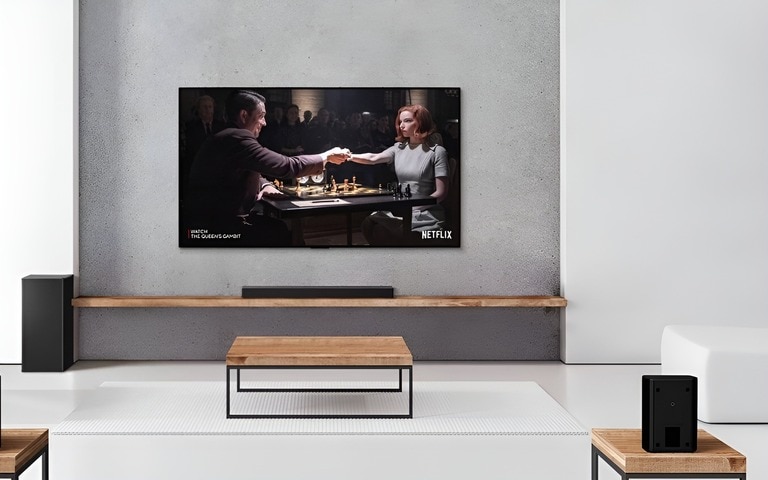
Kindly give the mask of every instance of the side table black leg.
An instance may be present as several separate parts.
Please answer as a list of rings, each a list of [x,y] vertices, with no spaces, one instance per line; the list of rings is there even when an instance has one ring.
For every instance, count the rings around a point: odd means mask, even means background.
[[[597,449],[593,444],[591,447],[592,454],[591,459],[591,480],[598,480],[598,461],[599,457],[598,456]]]
[[[621,480],[629,480],[629,475],[620,468],[613,462],[608,458],[593,444],[591,448],[592,448],[592,480],[597,480],[598,476],[598,458],[602,458],[607,465],[611,467],[614,471],[620,475]]]
[[[49,480],[49,449],[47,445],[42,454],[42,480]]]

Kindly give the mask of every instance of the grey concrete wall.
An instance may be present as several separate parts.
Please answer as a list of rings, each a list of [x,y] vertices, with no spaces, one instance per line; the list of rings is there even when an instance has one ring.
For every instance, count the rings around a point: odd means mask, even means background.
[[[537,0],[505,2],[425,1],[404,3],[395,0],[318,2],[204,1],[91,1],[80,3],[80,295],[238,295],[242,285],[393,285],[398,295],[546,295],[559,293],[559,1]],[[178,88],[182,86],[416,86],[421,87],[458,86],[462,88],[462,247],[458,249],[413,250],[409,249],[253,250],[181,249],[177,248],[178,196]],[[362,323],[372,318],[408,337],[425,358],[558,358],[559,352],[546,346],[559,336],[558,326],[543,311],[494,309],[486,312],[384,309],[379,313],[366,310]],[[223,336],[221,321],[243,326],[294,315],[272,309],[261,312],[158,310],[152,312],[82,309],[81,314],[81,358],[153,358],[161,356],[155,345],[168,345],[191,328],[210,345],[198,352],[204,358],[218,355]],[[328,322],[342,334],[348,331],[332,311],[300,311],[305,321],[271,326],[286,334],[315,332],[315,322]],[[444,327],[470,344],[458,354],[433,337]],[[340,277],[333,265],[354,265],[350,272]],[[506,333],[489,344],[483,340],[492,331]],[[478,330],[473,319],[480,315],[489,327]],[[119,328],[120,336],[103,335]]]
[[[80,353],[82,359],[155,359],[222,360],[237,335],[402,335],[417,360],[555,360],[559,354],[558,309],[446,309],[356,308],[327,309],[307,308],[284,309],[210,308],[198,309],[182,308],[178,309],[84,309],[87,314],[81,316],[81,326],[91,334]]]

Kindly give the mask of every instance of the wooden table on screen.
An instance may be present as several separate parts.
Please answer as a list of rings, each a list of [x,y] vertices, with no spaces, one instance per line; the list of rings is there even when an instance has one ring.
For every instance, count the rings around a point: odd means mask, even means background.
[[[413,418],[413,388],[412,355],[402,337],[364,336],[343,336],[339,337],[317,336],[241,336],[236,338],[226,356],[227,376],[227,418]],[[236,392],[266,392],[403,392],[403,371],[408,371],[408,414],[351,414],[347,415],[325,414],[269,414],[247,413],[235,414],[231,412],[231,373],[234,369],[236,373]],[[246,369],[386,369],[398,371],[398,386],[391,388],[361,389],[320,388],[245,388],[241,386],[240,372]]]
[[[38,459],[42,457],[42,480],[48,480],[49,476],[48,457],[48,429],[1,429],[0,434],[0,478],[8,478],[17,480],[22,473]]]
[[[418,206],[432,205],[436,204],[436,198],[426,195],[415,194],[410,197],[397,198],[387,194],[355,197],[351,195],[329,198],[308,199],[296,198],[277,199],[261,198],[265,213],[276,218],[291,220],[294,234],[294,243],[303,239],[297,237],[302,231],[300,219],[304,217],[322,215],[341,214],[345,215],[346,221],[347,245],[352,245],[352,213],[357,212],[390,211],[394,214],[403,218],[403,235],[406,239],[411,232],[412,220],[412,208]],[[293,202],[304,202],[302,207],[298,206]]]
[[[697,451],[692,453],[648,453],[642,447],[642,431],[638,429],[592,429],[592,480],[598,480],[598,458],[601,458],[619,474],[622,480],[633,478],[735,478],[746,480],[746,458],[741,454],[706,431],[699,429],[697,433]]]

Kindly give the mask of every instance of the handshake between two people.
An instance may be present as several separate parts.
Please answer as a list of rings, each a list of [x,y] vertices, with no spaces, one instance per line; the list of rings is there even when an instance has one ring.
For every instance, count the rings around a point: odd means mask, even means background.
[[[325,162],[329,162],[336,165],[339,165],[344,163],[352,158],[352,154],[350,150],[346,148],[335,147],[320,154]]]
[[[323,161],[323,166],[329,162],[336,165],[340,165],[351,159],[352,155],[351,151],[347,148],[335,147],[331,149],[319,154]],[[263,198],[278,199],[288,197],[271,183],[266,183],[260,190],[256,200],[260,200]]]

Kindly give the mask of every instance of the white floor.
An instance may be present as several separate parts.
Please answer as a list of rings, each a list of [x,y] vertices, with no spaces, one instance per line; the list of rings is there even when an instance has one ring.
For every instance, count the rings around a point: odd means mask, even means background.
[[[420,362],[414,366],[415,381],[536,381],[586,428],[639,428],[641,420],[641,375],[661,373],[659,365],[565,365],[559,362],[460,363],[438,362]],[[0,365],[2,380],[2,428],[53,427],[61,421],[103,381],[205,381],[225,379],[225,370],[221,362],[79,362],[65,373],[21,373],[19,365]],[[486,439],[435,438],[424,452],[424,460],[433,461],[442,454],[456,455],[456,451],[480,450],[475,478],[519,478],[516,473],[524,471],[520,466],[510,465],[509,456],[502,450],[497,451]],[[747,456],[749,479],[768,479],[768,424],[710,425],[701,423],[699,427],[707,430]],[[318,470],[314,478],[367,478],[354,461],[334,463]],[[396,445],[385,441],[378,447],[382,462],[397,462],[410,440],[404,440]],[[311,457],[308,452],[301,450],[307,439],[287,437],[274,441],[290,452],[293,458]],[[589,449],[582,452],[573,452],[574,456],[586,459],[573,464],[567,478],[590,479],[588,465]],[[183,459],[168,457],[175,478],[198,478],[195,471],[185,471]],[[187,455],[205,455],[208,443],[222,440],[209,438],[202,442],[188,442]],[[411,474],[419,473],[419,478],[430,478],[421,465],[402,464],[403,478],[414,478]],[[100,462],[84,453],[80,478],[96,478],[89,475],[88,463]],[[51,479],[58,479],[56,452],[51,450]],[[530,458],[531,464],[555,461],[542,449],[540,458]],[[35,464],[21,479],[40,478],[39,466]],[[336,440],[340,449],[359,443],[360,439],[350,438],[346,440]],[[600,472],[600,479],[619,478],[604,465]],[[153,437],[158,449],[167,448],[169,438]],[[253,466],[241,478],[263,478],[253,474]],[[337,373],[344,378],[357,379],[348,371]],[[457,472],[453,478],[467,478],[466,472]],[[415,448],[422,448],[421,439],[411,445]]]

